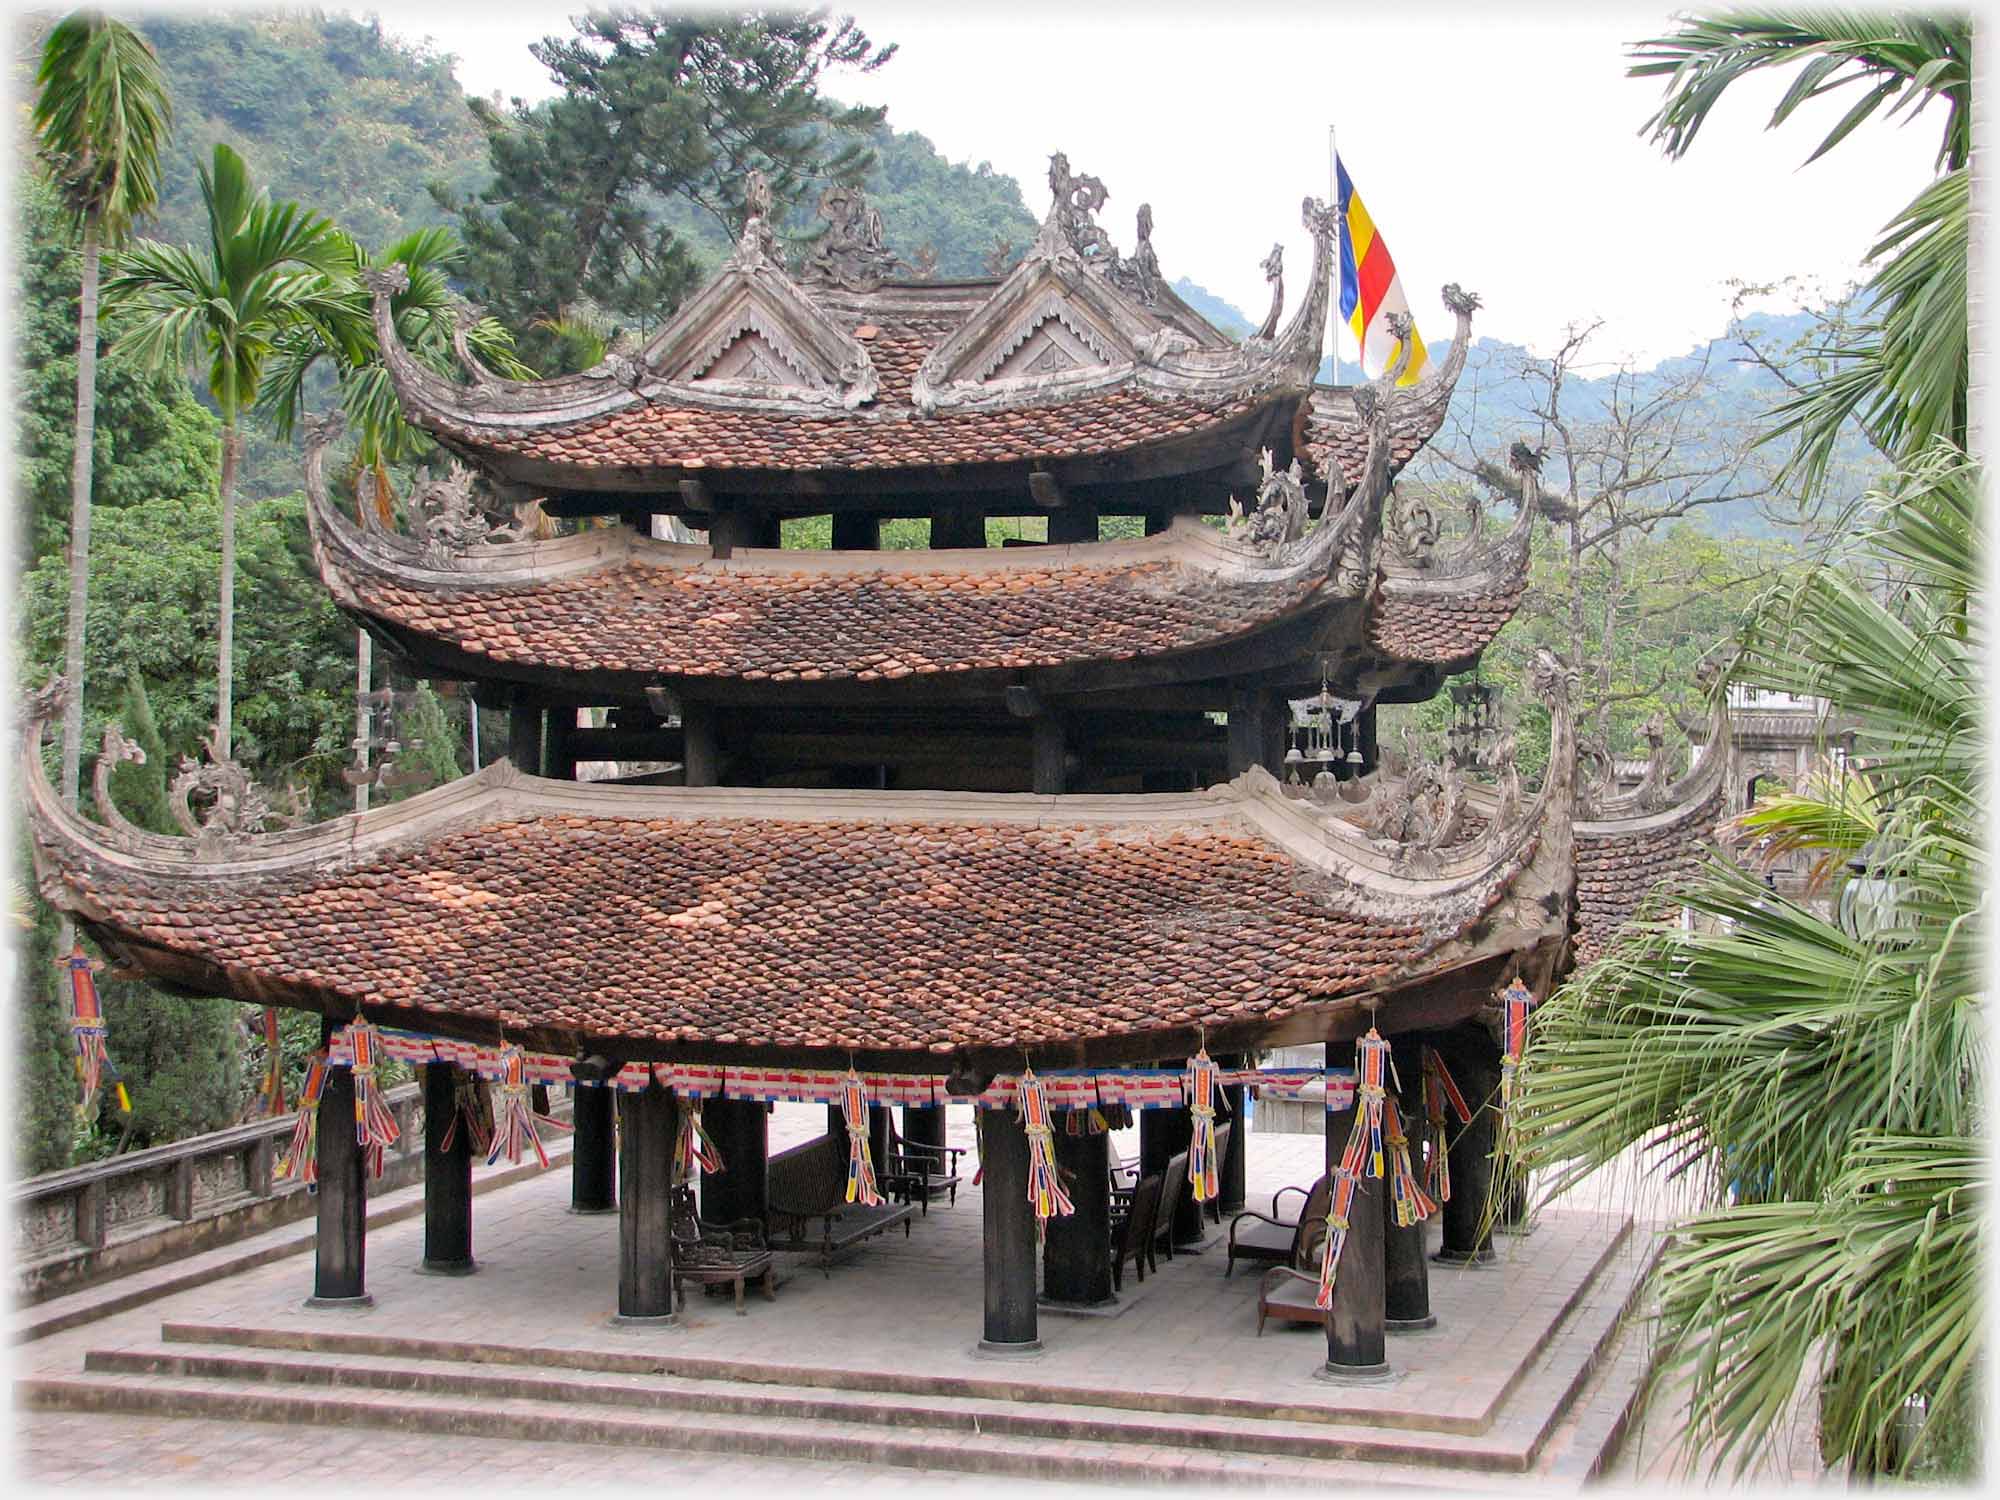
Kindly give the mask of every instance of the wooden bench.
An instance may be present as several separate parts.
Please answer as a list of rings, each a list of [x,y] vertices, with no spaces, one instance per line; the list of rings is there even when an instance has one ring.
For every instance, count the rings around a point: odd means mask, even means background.
[[[767,1203],[772,1237],[783,1227],[795,1248],[808,1244],[810,1221],[821,1221],[816,1241],[824,1274],[830,1277],[830,1267],[835,1254],[902,1223],[906,1236],[917,1210],[912,1203],[884,1203],[871,1207],[845,1201],[848,1149],[844,1138],[830,1134],[771,1156],[767,1168]]]

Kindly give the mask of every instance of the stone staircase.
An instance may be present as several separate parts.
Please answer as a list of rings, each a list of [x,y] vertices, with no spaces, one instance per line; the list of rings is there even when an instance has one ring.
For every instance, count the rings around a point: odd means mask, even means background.
[[[1617,1448],[1645,1377],[1644,1331],[1630,1318],[1658,1246],[1632,1251],[1620,1238],[1549,1318],[1544,1336],[1483,1418],[1431,1417],[1413,1406],[1387,1413],[1378,1402],[1341,1406],[1340,1386],[1325,1386],[1320,1405],[1284,1408],[1240,1399],[1037,1383],[1032,1361],[982,1379],[764,1364],[684,1355],[610,1334],[594,1348],[459,1342],[382,1333],[168,1321],[155,1340],[87,1350],[80,1371],[16,1380],[18,1407],[410,1431],[449,1436],[826,1460],[1086,1483],[1180,1482],[1259,1486],[1335,1481],[1394,1487],[1491,1489],[1511,1481],[1573,1488],[1598,1474]],[[1442,1329],[1391,1338],[1391,1361],[1401,1340],[1459,1337]]]

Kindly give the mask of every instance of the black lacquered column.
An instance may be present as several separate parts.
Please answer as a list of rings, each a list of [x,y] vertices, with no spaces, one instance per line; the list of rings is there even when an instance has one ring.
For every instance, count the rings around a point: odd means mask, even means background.
[[[1219,1189],[1216,1207],[1221,1215],[1233,1214],[1244,1208],[1248,1135],[1244,1106],[1247,1090],[1243,1084],[1227,1085],[1223,1092],[1228,1107],[1229,1141],[1220,1164]],[[1236,1054],[1217,1059],[1221,1066],[1233,1069],[1248,1066],[1248,1056]]]
[[[1385,1198],[1383,1210],[1385,1245],[1385,1328],[1390,1332],[1412,1332],[1436,1326],[1430,1304],[1425,1240],[1426,1226],[1422,1219],[1405,1227],[1396,1223],[1393,1205]],[[1412,1168],[1421,1181],[1422,1167],[1417,1152],[1422,1117],[1421,1049],[1410,1037],[1392,1037],[1391,1042],[1396,1074],[1405,1088],[1400,1095],[1392,1094],[1411,1154]]]
[[[763,1101],[710,1098],[703,1103],[702,1122],[722,1161],[722,1171],[702,1174],[700,1186],[701,1217],[708,1223],[726,1224],[741,1219],[768,1220],[767,1174],[769,1111]]]
[[[1065,1118],[1059,1115],[1053,1137],[1056,1166],[1076,1210],[1072,1215],[1051,1217],[1045,1229],[1043,1248],[1043,1295],[1046,1302],[1088,1308],[1113,1303],[1110,1227],[1109,1132],[1069,1134]]]
[[[424,1255],[418,1269],[428,1274],[465,1275],[476,1270],[472,1249],[472,1153],[469,1129],[459,1120],[457,1130],[459,1069],[449,1062],[433,1061],[423,1067],[425,1135],[424,1160]]]
[[[1362,1175],[1349,1212],[1349,1227],[1344,1248],[1337,1264],[1332,1305],[1327,1318],[1327,1356],[1324,1372],[1331,1377],[1371,1379],[1387,1376],[1384,1300],[1385,1282],[1383,1222],[1384,1185],[1381,1180]],[[1327,1114],[1326,1165],[1328,1173],[1335,1173],[1358,1114],[1358,1098],[1355,1107]]]
[[[1481,1026],[1471,1022],[1440,1038],[1439,1054],[1473,1115],[1470,1123],[1462,1126],[1448,1110],[1446,1127],[1452,1196],[1444,1206],[1442,1247],[1436,1259],[1441,1263],[1460,1265],[1493,1261],[1491,1207],[1498,1128],[1497,1092],[1499,1079],[1498,1049]]]
[[[672,1152],[677,1121],[674,1095],[653,1080],[644,1090],[619,1092],[620,1133],[619,1270],[617,1320],[621,1322],[666,1322],[671,1316],[672,1247],[669,1231],[669,1204]]]
[[[577,1082],[572,1095],[572,1122],[573,1128],[571,1212],[582,1214],[605,1214],[617,1211],[616,1109],[615,1088],[608,1085]]]
[[[365,1283],[366,1159],[356,1140],[353,1069],[328,1066],[318,1109],[316,1128],[317,1166],[317,1220],[314,1291],[308,1306],[359,1306],[371,1304]],[[335,1025],[330,1020],[322,1025],[322,1044],[331,1040]]]
[[[984,1333],[979,1350],[997,1354],[1029,1353],[1039,1349],[1036,1292],[1036,1236],[1033,1211],[1027,1195],[1029,1150],[1024,1126],[1010,1109],[979,1110],[976,1114],[983,1138]]]
[[[905,1141],[912,1144],[943,1148],[946,1144],[947,1119],[945,1105],[905,1106],[903,1110],[902,1131]]]

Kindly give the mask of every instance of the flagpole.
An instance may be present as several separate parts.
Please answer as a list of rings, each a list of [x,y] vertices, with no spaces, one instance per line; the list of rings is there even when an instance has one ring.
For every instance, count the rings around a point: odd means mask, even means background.
[[[1333,247],[1335,292],[1333,298],[1331,340],[1334,387],[1340,384],[1339,330],[1341,321],[1339,314],[1339,290],[1341,283],[1341,248],[1344,231],[1337,192],[1337,154],[1334,125],[1330,122],[1328,131],[1329,139],[1329,191],[1328,202],[1334,216],[1335,234]]]

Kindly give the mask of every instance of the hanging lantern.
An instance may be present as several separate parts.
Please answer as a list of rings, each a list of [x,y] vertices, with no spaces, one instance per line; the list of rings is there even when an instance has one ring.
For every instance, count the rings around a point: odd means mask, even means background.
[[[1453,766],[1462,770],[1474,766],[1484,745],[1499,730],[1502,693],[1501,685],[1482,681],[1476,670],[1472,677],[1453,681],[1448,688],[1454,717],[1448,733],[1448,752]]]

